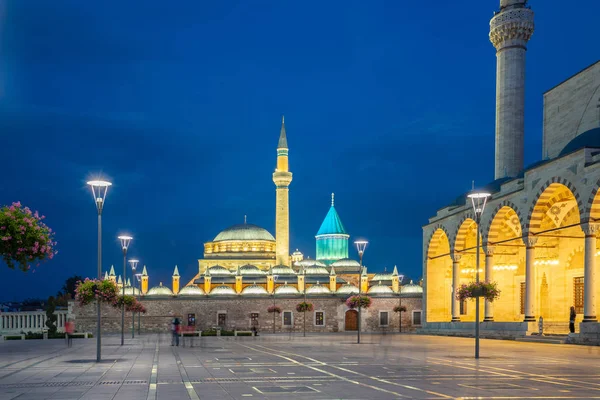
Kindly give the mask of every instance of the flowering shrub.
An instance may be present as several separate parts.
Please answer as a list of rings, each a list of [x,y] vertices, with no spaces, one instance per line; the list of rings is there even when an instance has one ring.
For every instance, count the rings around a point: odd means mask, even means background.
[[[122,296],[123,295],[119,296],[118,297],[114,306],[120,308],[124,305],[125,305],[125,309],[129,311],[130,307],[132,307],[137,301],[137,300],[134,296],[130,295],[126,295]]]
[[[0,209],[0,254],[10,269],[17,267],[23,271],[28,271],[31,267],[31,263],[38,263],[47,259],[51,259],[58,253],[53,247],[57,244],[54,240],[54,234],[48,226],[41,221],[46,217],[39,214],[37,211],[33,212],[27,207],[23,207],[20,202],[15,202],[10,206],[5,206]]]
[[[407,310],[406,306],[398,306],[394,307],[393,311],[397,313],[404,312],[408,311]]]
[[[144,313],[144,315],[147,311],[144,305],[136,299],[134,303],[130,306],[125,308],[127,309],[126,310],[131,312],[138,313]]]
[[[309,312],[313,311],[313,305],[310,303],[304,302],[300,302],[302,303],[297,304],[296,309],[297,312]]]
[[[352,309],[357,308],[360,306],[362,308],[369,308],[372,302],[371,298],[369,296],[363,295],[353,295],[346,300],[346,304],[348,308]]]
[[[272,305],[274,306],[269,306],[267,310],[269,314],[270,313],[276,313],[278,314],[282,312],[282,309],[278,306]]]
[[[463,284],[457,289],[456,294],[456,300],[462,301],[469,298],[482,297],[491,302],[498,298],[500,294],[500,291],[497,286],[496,282],[481,281],[479,282],[471,282],[468,284]]]
[[[105,303],[116,305],[118,298],[118,288],[116,284],[109,280],[99,280],[86,278],[83,282],[79,282],[76,287],[75,294],[75,298],[82,307],[93,302],[97,299]]]

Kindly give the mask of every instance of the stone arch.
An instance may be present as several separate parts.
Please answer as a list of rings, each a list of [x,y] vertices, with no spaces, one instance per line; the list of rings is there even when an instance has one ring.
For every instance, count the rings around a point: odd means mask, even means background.
[[[576,255],[584,256],[583,255],[584,251],[584,247],[580,245],[572,250],[566,260],[566,268],[569,269],[573,269],[572,262]]]
[[[522,235],[524,223],[520,209],[512,202],[508,200],[504,200],[495,207],[491,214],[488,225],[481,230],[483,230],[487,241],[492,243],[496,241],[499,235],[502,222],[510,211],[514,211],[518,220],[520,231]]]
[[[577,189],[571,182],[564,178],[554,177],[545,182],[538,191],[530,207],[528,215],[529,219],[524,228],[524,232],[529,233],[535,233],[540,230],[544,215],[550,206],[553,199],[556,195],[562,196],[561,189],[566,188],[575,199],[580,217],[581,215],[581,210],[584,210],[581,198]]]
[[[464,244],[468,233],[471,226],[476,223],[473,213],[467,213],[462,218],[459,223],[452,242],[451,245],[453,251],[460,251],[464,250],[465,246]]]
[[[433,232],[429,237],[427,249],[427,257],[430,257],[436,254],[445,236],[445,237],[448,242],[450,237],[446,228],[446,227],[441,224],[437,224],[434,228]]]
[[[581,221],[595,221],[600,222],[600,195],[599,191],[600,187],[600,178],[596,183],[587,202],[587,207],[584,213],[581,217]]]

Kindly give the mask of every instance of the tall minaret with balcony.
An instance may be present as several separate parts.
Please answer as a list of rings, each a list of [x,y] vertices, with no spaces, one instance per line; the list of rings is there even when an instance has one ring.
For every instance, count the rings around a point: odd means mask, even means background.
[[[491,20],[489,37],[497,52],[496,113],[495,152],[495,179],[507,177],[515,177],[524,169],[524,118],[525,86],[525,58],[528,42],[534,30],[534,13],[527,5],[527,0],[500,0],[500,9]]]
[[[289,240],[289,186],[292,180],[292,174],[289,170],[288,159],[288,147],[285,126],[283,116],[279,140],[277,150],[277,167],[273,175],[273,180],[276,186],[276,219],[275,224],[276,252],[276,263],[282,265],[290,265]]]

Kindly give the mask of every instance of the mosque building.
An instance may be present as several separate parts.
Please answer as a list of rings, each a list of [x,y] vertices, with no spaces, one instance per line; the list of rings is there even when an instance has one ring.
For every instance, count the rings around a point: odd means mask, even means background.
[[[593,64],[544,93],[542,160],[526,167],[523,162],[524,142],[524,118],[525,56],[528,42],[534,31],[534,13],[525,0],[501,0],[499,10],[490,21],[490,39],[496,50],[497,68],[495,166],[494,181],[482,188],[490,194],[478,227],[470,199],[463,195],[437,211],[423,228],[424,332],[459,335],[472,335],[472,324],[462,323],[475,321],[475,306],[473,301],[459,302],[454,295],[457,288],[462,284],[474,281],[477,269],[485,280],[497,282],[501,292],[498,300],[481,302],[482,335],[514,337],[527,335],[538,330],[538,319],[543,316],[545,333],[568,333],[569,307],[574,306],[577,313],[577,333],[568,337],[571,342],[599,344],[600,330],[597,311],[600,288],[596,266],[600,255],[596,238],[600,227],[600,118],[600,61]],[[482,247],[476,248],[476,236],[478,229],[482,236]],[[480,254],[480,264],[475,266],[477,250]]]
[[[289,236],[290,228],[289,205],[289,187],[293,177],[289,167],[289,153],[285,123],[283,119],[277,149],[277,166],[272,178],[276,188],[275,217],[275,236],[265,228],[246,222],[226,228],[205,244],[203,258],[198,260],[198,272],[181,288],[179,271],[175,266],[170,287],[160,282],[158,286],[149,287],[151,277],[145,265],[140,278],[140,289],[131,287],[131,281],[123,282],[112,267],[104,277],[113,281],[128,294],[139,296],[149,312],[141,318],[142,330],[167,330],[171,315],[179,315],[188,323],[205,330],[214,326],[231,327],[256,327],[298,330],[302,325],[299,320],[301,314],[295,311],[295,306],[305,298],[315,305],[308,331],[357,331],[358,311],[347,308],[344,301],[353,294],[364,293],[372,297],[373,306],[363,311],[363,331],[400,330],[400,315],[392,310],[398,305],[404,305],[408,311],[401,313],[403,330],[411,330],[421,324],[422,285],[412,283],[402,284],[403,277],[394,266],[392,273],[368,273],[367,268],[349,257],[349,236],[335,208],[335,197],[331,194],[331,205],[316,235],[316,259],[305,258],[298,249],[290,254]],[[95,314],[92,307],[79,307],[73,303],[71,316],[81,330],[91,329],[95,323]],[[108,307],[103,318],[104,329],[110,330],[120,329],[120,316]],[[283,309],[280,318],[275,318],[266,311],[272,305],[279,305]]]

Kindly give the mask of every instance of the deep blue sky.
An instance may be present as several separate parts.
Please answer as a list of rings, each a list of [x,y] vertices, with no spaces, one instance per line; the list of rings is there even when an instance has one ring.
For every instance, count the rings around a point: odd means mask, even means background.
[[[116,235],[124,229],[136,237],[129,252],[149,267],[151,287],[162,281],[170,286],[170,275],[176,263],[186,283],[197,270],[197,259],[203,256],[203,243],[230,225],[248,220],[273,232],[275,192],[272,180],[281,115],[285,113],[293,181],[290,190],[292,246],[315,258],[314,236],[329,207],[331,191],[336,193],[336,207],[350,234],[371,240],[364,261],[374,271],[397,264],[400,271],[417,280],[421,275],[422,225],[441,207],[469,188],[473,179],[482,184],[493,180],[495,85],[495,52],[488,38],[488,22],[500,1],[358,1],[304,2],[270,1],[178,2],[168,5],[163,1],[123,2],[0,0],[0,126],[3,172],[0,181],[0,204],[19,200],[46,215],[48,224],[57,232],[59,255],[30,274],[0,268],[0,301],[54,294],[69,275],[96,275],[96,211],[85,179],[100,171],[115,182],[108,195],[104,217],[104,265],[122,266]],[[536,13],[536,28],[527,56],[526,165],[541,158],[542,93],[600,58],[596,41],[600,1],[578,0],[576,7],[563,0],[530,1]]]

